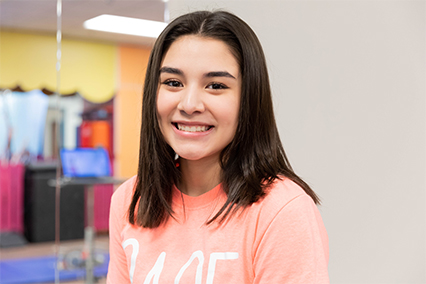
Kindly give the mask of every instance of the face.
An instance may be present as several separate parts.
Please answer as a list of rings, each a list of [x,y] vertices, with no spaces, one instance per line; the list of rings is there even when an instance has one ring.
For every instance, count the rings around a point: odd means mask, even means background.
[[[238,63],[227,45],[219,40],[191,35],[178,38],[169,48],[162,62],[160,70],[159,86],[157,98],[157,111],[160,128],[166,141],[182,159],[190,160],[219,159],[220,152],[231,142],[235,134],[238,123],[238,118],[241,89],[241,77]]]

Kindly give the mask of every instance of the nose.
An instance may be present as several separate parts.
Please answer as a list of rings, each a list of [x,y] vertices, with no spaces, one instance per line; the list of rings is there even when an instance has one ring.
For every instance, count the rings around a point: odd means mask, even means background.
[[[182,91],[180,101],[178,105],[178,110],[185,113],[189,115],[191,115],[195,113],[201,113],[205,110],[205,106],[203,100],[203,96],[202,91],[198,89],[195,87],[187,87],[186,90]]]

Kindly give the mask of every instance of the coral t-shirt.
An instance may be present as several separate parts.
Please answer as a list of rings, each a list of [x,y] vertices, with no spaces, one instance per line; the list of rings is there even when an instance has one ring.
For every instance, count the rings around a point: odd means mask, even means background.
[[[172,207],[175,213],[175,219],[169,218],[166,223],[155,229],[148,229],[132,225],[127,220],[127,212],[134,188],[136,178],[134,177],[122,185],[114,194],[112,198],[110,216],[110,259],[107,284],[137,283],[142,284],[185,284],[189,283],[228,284],[260,283],[264,284],[287,283],[310,284],[310,283],[323,284],[329,283],[327,267],[328,261],[328,237],[319,212],[313,201],[298,185],[286,178],[275,181],[264,198],[230,217],[222,224],[215,222],[206,226],[207,221],[220,209],[227,198],[220,184],[202,196],[192,197],[181,193],[177,188],[173,188],[173,200]]]

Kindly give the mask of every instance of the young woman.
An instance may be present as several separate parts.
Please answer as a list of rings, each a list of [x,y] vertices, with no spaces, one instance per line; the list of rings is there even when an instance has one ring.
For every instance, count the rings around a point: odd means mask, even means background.
[[[194,283],[198,284],[251,283],[273,284],[278,283],[328,283],[328,241],[326,232],[315,204],[319,201],[314,192],[292,170],[280,141],[274,117],[269,81],[263,52],[257,37],[245,22],[227,11],[211,12],[201,11],[182,16],[170,23],[156,41],[149,60],[144,89],[138,175],[120,186],[112,197],[110,222],[110,261],[107,282],[111,284],[136,283]]]

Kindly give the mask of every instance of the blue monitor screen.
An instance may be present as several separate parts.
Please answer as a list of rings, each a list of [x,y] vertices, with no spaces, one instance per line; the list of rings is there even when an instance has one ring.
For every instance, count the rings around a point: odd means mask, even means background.
[[[102,148],[75,148],[77,149],[69,150],[65,149],[61,150],[61,159],[63,171],[64,176],[69,177],[94,177],[111,176],[111,169],[110,160],[108,154],[106,150]]]

